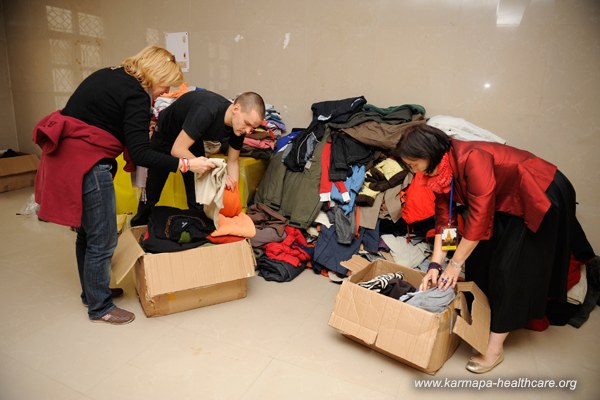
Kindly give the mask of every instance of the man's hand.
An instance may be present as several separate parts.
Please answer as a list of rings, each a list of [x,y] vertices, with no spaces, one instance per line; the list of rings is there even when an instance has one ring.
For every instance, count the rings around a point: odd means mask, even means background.
[[[226,188],[231,191],[234,191],[236,187],[237,183],[230,175],[227,175],[226,178]]]
[[[199,174],[203,174],[208,171],[216,167],[217,166],[206,157],[197,157],[197,158],[189,159],[190,172],[191,171]]]

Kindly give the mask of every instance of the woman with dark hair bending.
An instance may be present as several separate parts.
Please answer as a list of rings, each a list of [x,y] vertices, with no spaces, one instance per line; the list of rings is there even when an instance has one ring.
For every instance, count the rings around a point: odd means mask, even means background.
[[[486,373],[504,360],[503,345],[509,332],[526,326],[529,320],[544,318],[548,297],[566,302],[568,268],[571,254],[584,263],[595,256],[575,216],[575,191],[568,179],[552,164],[526,151],[498,143],[450,139],[443,131],[423,123],[410,129],[402,137],[393,155],[414,173],[423,173],[425,183],[435,192],[436,218],[436,233],[432,258],[428,271],[421,283],[420,290],[436,286],[442,290],[455,287],[461,269],[465,268],[466,279],[475,282],[488,297],[491,309],[491,326],[487,352],[470,358],[466,368],[473,373]],[[466,207],[464,231],[457,246],[449,248],[442,245],[443,238],[456,234],[456,204]],[[446,269],[441,266],[449,250],[454,251]]]

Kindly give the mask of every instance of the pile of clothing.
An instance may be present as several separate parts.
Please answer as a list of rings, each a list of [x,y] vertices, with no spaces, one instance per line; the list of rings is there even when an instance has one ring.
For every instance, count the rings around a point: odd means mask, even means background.
[[[316,273],[338,278],[348,276],[348,270],[340,264],[360,251],[389,255],[396,263],[415,268],[422,264],[430,255],[433,235],[434,195],[430,188],[420,184],[420,177],[407,171],[389,155],[407,129],[417,124],[430,123],[425,119],[426,108],[417,104],[405,104],[383,108],[368,103],[364,95],[343,99],[317,102],[311,105],[312,119],[307,128],[294,129],[278,138],[273,149],[268,167],[257,189],[253,203],[262,209],[278,215],[278,220],[302,232],[312,257],[305,264]],[[501,138],[459,118],[441,116],[430,120],[448,134],[461,138],[505,142]],[[256,241],[253,246],[263,254],[267,239],[276,242],[285,241],[285,228],[278,231],[266,230],[264,239]]]

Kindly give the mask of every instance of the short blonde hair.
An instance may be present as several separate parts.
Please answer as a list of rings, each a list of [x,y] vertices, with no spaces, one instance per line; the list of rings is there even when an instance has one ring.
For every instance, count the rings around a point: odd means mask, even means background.
[[[137,79],[146,90],[151,89],[156,86],[179,86],[184,80],[182,71],[180,67],[177,63],[173,54],[163,48],[155,46],[148,46],[135,55],[127,58],[122,62],[122,66],[127,73]]]

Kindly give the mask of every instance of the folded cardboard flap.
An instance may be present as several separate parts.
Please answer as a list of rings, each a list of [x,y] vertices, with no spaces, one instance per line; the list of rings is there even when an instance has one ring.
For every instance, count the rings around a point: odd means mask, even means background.
[[[491,320],[489,303],[487,298],[474,282],[459,282],[456,289],[460,292],[469,292],[473,294],[474,298],[471,308],[472,308],[470,315],[466,306],[466,301],[460,301],[461,314],[457,317],[453,331],[475,349],[482,354],[486,354],[488,344]]]
[[[351,271],[352,274],[355,274],[364,269],[371,263],[366,259],[358,255],[353,255],[351,259],[340,263],[340,265],[346,268]]]
[[[457,290],[457,299],[455,307],[455,312],[465,320],[468,325],[472,325],[472,316],[471,316],[466,297],[463,292]],[[458,290],[458,285],[457,288]]]
[[[134,266],[138,259],[144,255],[145,253],[138,243],[138,238],[142,231],[145,231],[146,228],[141,229],[136,227],[135,228],[123,231],[119,236],[118,243],[112,258],[112,272],[113,278],[118,285]]]

